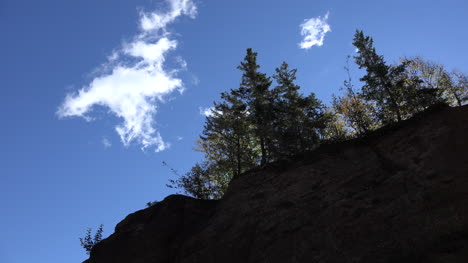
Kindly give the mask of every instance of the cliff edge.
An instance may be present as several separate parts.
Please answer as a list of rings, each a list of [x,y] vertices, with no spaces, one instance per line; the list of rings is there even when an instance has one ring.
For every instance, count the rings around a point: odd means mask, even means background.
[[[454,108],[441,108],[433,109],[394,126],[381,129],[363,138],[319,147],[316,151],[304,154],[290,161],[273,163],[264,168],[251,171],[233,180],[225,196],[219,201],[198,200],[180,195],[172,195],[154,206],[130,214],[117,225],[113,234],[96,245],[86,263],[127,263],[202,262],[206,263],[233,262],[363,262],[367,263],[399,262],[468,262],[468,106]]]

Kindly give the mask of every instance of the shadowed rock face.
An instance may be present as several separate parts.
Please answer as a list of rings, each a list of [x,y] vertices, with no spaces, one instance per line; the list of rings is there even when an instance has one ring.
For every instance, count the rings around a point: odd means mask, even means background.
[[[124,263],[202,262],[207,263],[230,262],[375,262],[468,262],[468,106],[456,108],[432,110],[394,127],[378,131],[362,139],[321,147],[313,152],[298,156],[289,162],[276,163],[247,173],[233,180],[224,198],[218,201],[204,201],[178,195],[170,196],[156,205],[130,215],[117,225],[115,233],[94,247],[86,263]]]

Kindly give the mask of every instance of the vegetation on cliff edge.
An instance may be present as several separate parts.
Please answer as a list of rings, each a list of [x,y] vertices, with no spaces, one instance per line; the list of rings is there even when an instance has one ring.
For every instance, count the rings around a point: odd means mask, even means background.
[[[174,172],[179,178],[170,181],[169,187],[175,187],[194,197],[204,199],[218,199],[222,197],[231,179],[253,168],[281,159],[286,159],[296,154],[315,149],[322,141],[339,140],[362,136],[371,131],[388,124],[399,122],[427,109],[433,105],[443,103],[454,106],[462,106],[468,99],[468,75],[462,72],[449,72],[440,64],[424,60],[420,57],[402,58],[399,63],[392,65],[386,63],[383,56],[377,53],[372,38],[357,29],[353,41],[357,54],[353,58],[359,69],[365,70],[364,76],[360,78],[361,88],[355,88],[350,73],[348,62],[345,67],[347,78],[344,82],[344,92],[339,96],[333,96],[332,105],[327,107],[312,93],[306,96],[300,93],[300,87],[295,83],[297,69],[291,69],[285,61],[276,69],[276,73],[270,77],[260,71],[260,67],[257,63],[257,53],[248,48],[244,59],[237,68],[242,72],[241,82],[239,88],[221,93],[221,100],[214,103],[210,113],[206,118],[203,133],[197,142],[197,150],[204,154],[204,159],[192,167],[190,171],[182,175]]]

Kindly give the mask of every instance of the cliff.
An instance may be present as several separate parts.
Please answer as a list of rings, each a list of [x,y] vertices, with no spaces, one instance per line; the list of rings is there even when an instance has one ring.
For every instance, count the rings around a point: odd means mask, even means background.
[[[262,169],[253,170],[233,180],[226,195],[220,201],[202,201],[179,195],[172,195],[156,205],[129,215],[115,227],[115,233],[94,247],[86,263],[237,262],[396,262],[468,262],[468,106],[433,109],[395,126],[379,130],[361,139],[321,146],[315,151],[299,156],[292,161],[274,163]]]

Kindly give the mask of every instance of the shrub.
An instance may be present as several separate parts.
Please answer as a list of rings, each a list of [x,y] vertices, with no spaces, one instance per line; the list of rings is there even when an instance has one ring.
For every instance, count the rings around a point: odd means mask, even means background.
[[[87,254],[89,255],[93,247],[102,240],[103,225],[101,224],[97,230],[94,236],[94,238],[91,238],[91,234],[92,230],[91,228],[88,228],[86,234],[84,238],[79,238],[80,240],[81,246],[85,249]]]

